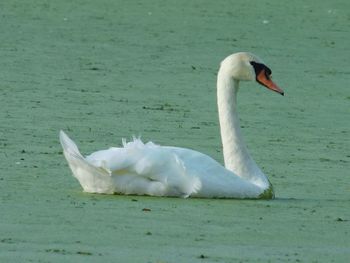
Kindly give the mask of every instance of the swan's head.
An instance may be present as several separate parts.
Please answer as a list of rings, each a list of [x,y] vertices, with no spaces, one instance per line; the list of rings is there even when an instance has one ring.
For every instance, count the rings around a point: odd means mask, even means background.
[[[232,78],[241,81],[251,81],[255,80],[260,84],[284,96],[284,91],[275,84],[272,80],[271,76],[272,72],[270,68],[266,66],[264,62],[260,58],[255,55],[251,53],[245,52],[239,52],[231,55],[224,59],[221,63],[220,71],[224,71],[231,75]]]

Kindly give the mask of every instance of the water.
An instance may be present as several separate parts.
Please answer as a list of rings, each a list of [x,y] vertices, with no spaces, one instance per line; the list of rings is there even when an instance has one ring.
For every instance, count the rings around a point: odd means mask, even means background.
[[[123,2],[107,1],[87,1],[31,2],[24,5],[19,1],[6,1],[1,4],[1,21],[0,120],[0,162],[2,166],[0,177],[0,261],[26,262],[232,262],[346,262],[350,255],[349,164],[349,91],[349,3],[345,1],[231,1],[146,1]],[[239,108],[245,139],[254,158],[268,175],[276,191],[276,201],[211,200],[95,195],[82,193],[79,184],[71,175],[58,144],[58,131],[63,128],[75,139],[84,153],[120,144],[122,138],[137,135],[160,144],[192,148],[208,154],[222,162],[215,94],[216,74],[219,62],[227,55],[239,51],[250,51],[260,56],[273,71],[274,80],[285,90],[286,96],[281,97],[253,83],[243,83],[239,96]]]

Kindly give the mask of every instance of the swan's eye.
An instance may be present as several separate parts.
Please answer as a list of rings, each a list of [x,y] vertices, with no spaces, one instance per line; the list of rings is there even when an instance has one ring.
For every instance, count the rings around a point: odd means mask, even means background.
[[[267,75],[270,76],[272,75],[272,73],[271,69],[266,66],[265,65],[265,70]]]
[[[265,69],[265,75],[267,79],[271,79],[272,78],[272,74],[271,70],[267,67]]]
[[[266,77],[266,78],[270,79],[272,74],[272,73],[271,69],[264,64],[255,62],[253,61],[250,62],[250,63],[253,67],[255,71],[256,75],[260,75],[259,74],[263,69]]]

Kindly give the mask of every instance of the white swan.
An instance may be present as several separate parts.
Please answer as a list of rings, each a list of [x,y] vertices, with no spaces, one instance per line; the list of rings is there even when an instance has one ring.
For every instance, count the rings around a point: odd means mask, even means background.
[[[249,154],[241,136],[239,121],[236,111],[236,99],[239,81],[248,80],[254,80],[272,90],[284,95],[283,91],[271,80],[271,70],[255,55],[245,52],[241,52],[230,55],[222,61],[217,78],[217,98],[225,167],[210,157],[202,153],[189,149],[174,147],[159,146],[149,142],[145,144],[140,139],[135,139],[131,142],[123,141],[123,148],[112,148],[95,152],[83,158],[75,144],[64,132],[60,130],[60,140],[64,154],[73,173],[80,183],[86,193],[125,194],[161,196],[216,198],[260,198],[269,199],[274,198],[273,186]]]

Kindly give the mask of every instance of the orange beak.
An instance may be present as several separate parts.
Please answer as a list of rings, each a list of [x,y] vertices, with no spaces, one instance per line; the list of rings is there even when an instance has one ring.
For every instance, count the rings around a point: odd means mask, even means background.
[[[270,77],[268,77],[265,71],[265,69],[262,69],[259,74],[258,74],[256,78],[259,83],[264,86],[271,90],[276,92],[284,96],[284,92],[280,87],[279,89],[278,85],[273,82]]]

